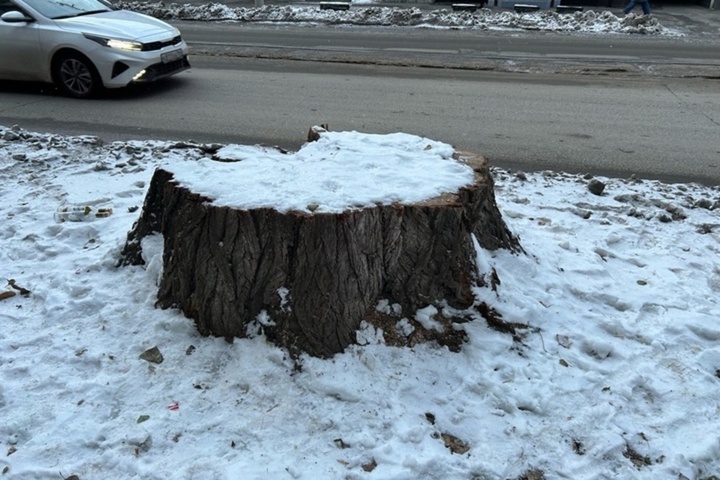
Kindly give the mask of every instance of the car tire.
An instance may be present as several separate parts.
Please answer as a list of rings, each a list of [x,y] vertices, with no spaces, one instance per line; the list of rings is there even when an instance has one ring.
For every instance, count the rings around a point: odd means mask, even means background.
[[[96,69],[92,62],[86,57],[79,53],[62,53],[54,60],[52,72],[54,83],[66,94],[75,98],[89,98],[95,95],[101,88],[101,81]]]

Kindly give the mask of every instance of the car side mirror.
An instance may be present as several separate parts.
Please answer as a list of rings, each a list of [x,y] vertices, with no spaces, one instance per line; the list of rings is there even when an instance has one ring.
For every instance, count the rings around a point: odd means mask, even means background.
[[[0,20],[7,23],[29,23],[35,20],[22,13],[18,11],[11,11],[7,12],[0,16]]]

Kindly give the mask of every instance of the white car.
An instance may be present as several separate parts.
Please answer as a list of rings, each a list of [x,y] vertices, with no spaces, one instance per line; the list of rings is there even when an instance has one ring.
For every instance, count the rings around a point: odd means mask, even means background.
[[[79,98],[91,97],[103,88],[121,88],[133,83],[152,81],[175,74],[190,68],[187,45],[176,28],[158,19],[133,12],[114,9],[110,3],[99,0],[0,0],[0,79],[37,81],[54,83],[68,95]]]

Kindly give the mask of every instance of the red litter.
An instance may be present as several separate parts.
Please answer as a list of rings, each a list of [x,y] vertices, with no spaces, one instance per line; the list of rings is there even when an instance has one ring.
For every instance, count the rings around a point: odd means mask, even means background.
[[[173,401],[168,405],[168,409],[171,410],[179,410],[179,403],[175,401]]]

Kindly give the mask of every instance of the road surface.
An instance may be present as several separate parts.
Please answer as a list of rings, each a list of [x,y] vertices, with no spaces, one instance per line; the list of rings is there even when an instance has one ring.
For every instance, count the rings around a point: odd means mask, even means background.
[[[195,50],[209,54],[192,57],[193,70],[156,85],[112,93],[98,100],[80,101],[61,97],[45,86],[0,83],[0,125],[18,124],[26,129],[71,134],[93,134],[109,141],[117,139],[168,139],[250,144],[261,143],[296,149],[303,143],[309,126],[328,122],[331,129],[384,133],[401,131],[425,136],[486,155],[494,165],[525,170],[551,170],[625,177],[631,175],[680,182],[720,183],[720,97],[717,80],[704,75],[689,78],[646,74],[641,64],[621,56],[632,68],[616,69],[617,58],[596,46],[593,54],[583,54],[574,38],[566,37],[572,48],[544,36],[498,36],[495,42],[516,42],[491,61],[506,68],[432,68],[417,66],[397,66],[397,58],[418,59],[418,63],[448,60],[453,56],[483,56],[462,46],[468,41],[464,31],[453,44],[452,35],[442,32],[436,43],[406,48],[407,37],[377,39],[377,32],[351,40],[352,35],[334,40],[330,29],[297,28],[283,37],[272,27],[263,27],[237,28],[237,42],[199,35],[197,31],[218,31],[218,27],[187,28]],[[703,51],[692,57],[680,43],[681,55],[668,51],[660,61],[675,68],[712,64]],[[514,67],[507,55],[532,57],[528,64],[538,64],[537,42],[528,42],[527,38],[542,38],[553,68]],[[581,63],[584,72],[562,70],[572,64],[567,55],[593,57]],[[253,47],[277,51],[271,58],[254,58]],[[358,54],[376,58],[375,62],[357,61]],[[314,58],[317,52],[334,58]]]

